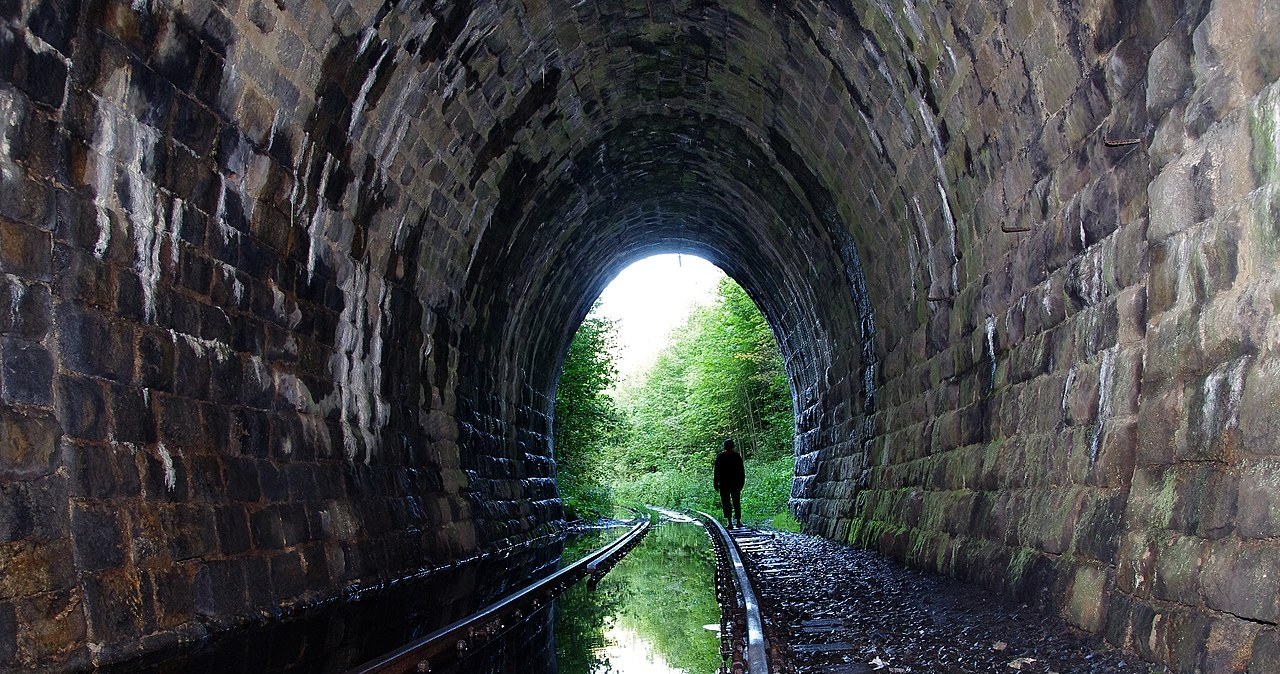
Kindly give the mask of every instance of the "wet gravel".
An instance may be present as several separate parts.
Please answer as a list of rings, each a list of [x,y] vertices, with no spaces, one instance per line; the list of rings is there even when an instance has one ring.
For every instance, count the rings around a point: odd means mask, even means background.
[[[1061,619],[1030,606],[1013,604],[984,590],[950,579],[911,570],[869,551],[854,549],[813,537],[779,532],[754,533],[735,532],[762,606],[777,671],[795,674],[918,673],[1010,673],[1059,674],[1152,673],[1165,671],[1108,647],[1103,642],[1073,630]]]

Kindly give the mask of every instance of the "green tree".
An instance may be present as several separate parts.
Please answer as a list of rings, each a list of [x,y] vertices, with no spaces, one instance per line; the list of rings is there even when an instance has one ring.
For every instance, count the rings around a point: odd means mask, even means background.
[[[623,426],[623,420],[613,399],[607,392],[615,383],[618,375],[613,354],[616,342],[616,325],[612,320],[590,314],[581,325],[569,347],[557,389],[553,429],[559,488],[569,516],[596,517],[613,513],[612,497],[603,476],[601,462],[605,460],[604,446],[616,441]]]
[[[727,278],[721,282],[714,304],[696,310],[644,376],[620,392],[620,404],[629,419],[630,433],[611,451],[612,487],[619,502],[635,501],[680,508],[717,509],[716,496],[710,489],[710,463],[725,437],[734,438],[747,463],[748,487],[744,492],[744,513],[753,518],[770,517],[785,508],[794,463],[793,448],[794,419],[790,391],[778,346],[762,314],[738,284]]]

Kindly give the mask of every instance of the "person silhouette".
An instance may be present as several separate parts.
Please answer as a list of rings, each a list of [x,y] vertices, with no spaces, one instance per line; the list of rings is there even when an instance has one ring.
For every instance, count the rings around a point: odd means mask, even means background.
[[[722,451],[715,457],[713,475],[714,488],[720,493],[723,515],[732,528],[736,517],[737,527],[742,527],[740,495],[745,482],[745,471],[742,457],[734,450],[733,439],[725,439]]]

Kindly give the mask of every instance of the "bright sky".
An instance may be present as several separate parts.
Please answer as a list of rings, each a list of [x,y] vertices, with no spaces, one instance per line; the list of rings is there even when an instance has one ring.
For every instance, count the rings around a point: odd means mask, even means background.
[[[714,297],[717,285],[725,273],[704,259],[688,255],[659,255],[640,260],[623,270],[601,294],[598,314],[618,320],[618,364],[620,373],[624,378],[637,372],[652,363],[661,349],[667,345],[669,333],[684,322],[695,306],[709,304]]]
[[[605,633],[608,645],[604,649],[609,665],[604,671],[625,674],[643,673],[648,674],[687,674],[685,670],[671,667],[649,641],[646,637],[633,630],[616,625],[608,626]]]

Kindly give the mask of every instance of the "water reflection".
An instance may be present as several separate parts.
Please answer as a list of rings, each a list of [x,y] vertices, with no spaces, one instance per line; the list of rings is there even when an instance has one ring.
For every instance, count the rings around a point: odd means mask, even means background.
[[[555,603],[514,625],[497,641],[474,652],[447,671],[456,674],[558,674],[711,673],[720,665],[718,637],[702,627],[720,620],[714,589],[714,558],[704,531],[695,524],[661,523],[602,580],[594,593],[581,581]],[[340,673],[446,625],[566,565],[619,536],[620,529],[590,531],[569,541],[489,559],[412,581],[398,583],[354,600],[327,604],[287,618],[221,634],[202,646],[161,652],[107,669],[108,674]]]
[[[702,627],[719,622],[719,608],[715,600],[714,558],[704,530],[695,524],[664,523],[654,528],[644,542],[623,559],[600,583],[595,593],[579,583],[558,600],[555,618],[556,649],[559,674],[629,674],[640,672],[706,673],[716,671],[720,664],[718,636]]]
[[[338,673],[356,666],[438,629],[487,605],[558,568],[564,541],[554,540],[541,547],[520,549],[414,580],[401,582],[353,600],[329,603],[283,619],[223,633],[203,645],[159,652],[105,669],[110,674],[215,674]],[[555,674],[549,613],[515,627],[501,643],[469,660],[460,671],[482,674],[515,671],[525,674]]]

